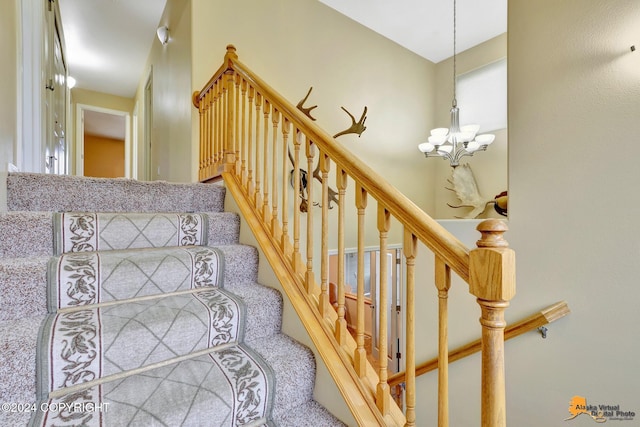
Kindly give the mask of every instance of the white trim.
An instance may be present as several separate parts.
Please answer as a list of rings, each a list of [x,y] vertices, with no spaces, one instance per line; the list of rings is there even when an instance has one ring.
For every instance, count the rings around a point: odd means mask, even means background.
[[[76,122],[75,167],[76,175],[80,176],[84,176],[84,111],[86,110],[115,115],[124,116],[125,120],[125,177],[130,179],[131,175],[130,161],[131,157],[131,121],[130,112],[121,110],[117,110],[77,103],[76,106]]]
[[[138,170],[138,161],[139,139],[139,110],[138,112],[139,104],[137,100],[133,109],[132,126],[132,130],[131,163],[130,161],[131,169],[131,178],[135,179],[139,179]]]
[[[23,26],[21,4],[21,0],[14,0],[15,20],[17,26],[16,37],[16,63],[15,61],[16,89],[15,93],[16,99],[16,107],[15,138],[13,142],[13,156],[12,161],[19,164],[23,147],[21,143],[23,132],[22,126],[23,120],[23,83],[24,77],[22,73],[24,62],[23,57],[24,55],[22,30]],[[8,166],[9,171],[11,167],[18,169],[16,165],[10,162]]]

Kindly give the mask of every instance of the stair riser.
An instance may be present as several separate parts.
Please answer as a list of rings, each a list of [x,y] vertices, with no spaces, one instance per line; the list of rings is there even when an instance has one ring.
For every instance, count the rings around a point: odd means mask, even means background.
[[[9,211],[50,211],[55,212],[72,211],[119,212],[222,212],[224,207],[225,188],[217,185],[197,184],[177,184],[158,181],[146,182],[124,179],[108,179],[23,173],[10,173],[7,178],[7,206]]]
[[[53,255],[54,240],[52,231],[53,213],[49,212],[9,212],[0,214],[0,258],[16,258],[34,256],[49,256]],[[202,243],[211,246],[236,244],[238,241],[240,221],[237,214],[224,212],[218,213],[207,213],[208,223],[207,241]]]

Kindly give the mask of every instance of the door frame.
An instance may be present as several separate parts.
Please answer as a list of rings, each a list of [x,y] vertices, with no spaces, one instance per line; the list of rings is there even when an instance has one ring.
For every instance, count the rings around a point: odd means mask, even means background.
[[[75,170],[77,176],[84,176],[84,111],[93,111],[125,117],[125,169],[125,178],[132,178],[131,173],[131,117],[130,112],[121,110],[116,110],[85,104],[76,104],[76,119]]]
[[[390,279],[387,287],[392,291],[388,296],[389,309],[388,314],[388,328],[387,332],[389,356],[394,365],[388,365],[388,369],[394,373],[404,369],[404,357],[397,358],[399,354],[404,354],[405,332],[405,322],[403,321],[405,313],[404,270],[402,244],[387,244],[388,255],[396,254],[388,272]],[[377,308],[380,291],[379,287],[380,283],[379,271],[380,259],[380,246],[368,246],[364,248],[365,257],[375,252],[375,265],[370,266],[373,274],[370,278],[370,284],[371,298],[374,308],[371,321],[372,329],[372,354],[375,359],[379,357],[378,339],[379,323],[379,313]],[[357,253],[358,248],[344,248],[345,258],[348,254]],[[327,254],[330,256],[339,254],[337,249],[330,249]]]

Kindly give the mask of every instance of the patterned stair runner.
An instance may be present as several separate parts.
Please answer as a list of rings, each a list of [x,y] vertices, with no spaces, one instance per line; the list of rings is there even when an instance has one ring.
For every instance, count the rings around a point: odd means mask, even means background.
[[[35,405],[37,410],[31,420],[31,426],[123,426],[127,425],[160,426],[202,425],[213,426],[273,426],[269,419],[272,403],[268,397],[272,395],[272,374],[259,357],[244,345],[233,345],[213,352],[155,368],[138,374],[110,379],[104,383],[54,396]]]
[[[224,262],[223,251],[201,245],[207,242],[208,224],[206,214],[57,213],[54,217],[55,256],[50,259],[47,273],[49,314],[40,328],[36,370],[38,403],[30,424],[34,426],[198,425],[203,419],[211,426],[271,426],[273,372],[260,356],[243,343],[246,308],[242,299],[223,289]]]

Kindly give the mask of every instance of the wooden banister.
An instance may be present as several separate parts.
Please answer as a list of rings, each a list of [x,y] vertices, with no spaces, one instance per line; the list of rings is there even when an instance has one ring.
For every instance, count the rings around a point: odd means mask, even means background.
[[[294,308],[359,425],[417,426],[415,376],[408,368],[406,415],[391,397],[387,358],[389,339],[387,320],[397,296],[388,291],[389,269],[386,256],[393,225],[399,223],[403,229],[407,267],[406,286],[406,360],[415,367],[415,289],[418,285],[415,275],[419,241],[434,255],[436,260],[435,282],[439,299],[439,427],[448,427],[448,295],[452,271],[469,284],[469,291],[476,296],[481,308],[483,366],[482,407],[483,426],[503,425],[504,421],[504,311],[515,292],[515,258],[502,236],[507,227],[501,221],[486,220],[477,227],[482,235],[477,248],[470,250],[376,172],[335,141],[333,137],[315,124],[308,114],[313,107],[301,111],[240,62],[234,47],[229,45],[222,65],[200,92],[193,93],[193,102],[200,115],[200,180],[209,180],[221,175]],[[381,262],[376,270],[380,285],[375,306],[379,327],[375,338],[379,353],[374,367],[369,361],[364,344],[364,236],[367,231],[365,218],[367,202],[370,197],[376,203]],[[356,321],[355,329],[347,322],[345,287],[345,241],[348,233],[357,234],[358,245],[357,292],[354,314],[349,308],[349,318]],[[329,235],[337,237],[337,287],[335,308],[329,303]],[[357,231],[347,226],[346,214],[357,214]],[[346,193],[354,188],[356,205],[348,207]],[[306,213],[306,233],[300,231],[301,213]],[[314,217],[314,206],[321,206],[320,214]],[[303,148],[307,163],[300,159]],[[291,214],[293,218],[293,233],[290,229]],[[293,139],[293,155],[289,148]]]
[[[560,301],[524,319],[510,325],[505,328],[504,337],[506,341],[536,329],[553,322],[569,314],[570,310],[566,302]],[[448,362],[451,363],[478,352],[481,350],[481,338],[467,344],[452,350],[448,354]],[[416,365],[415,370],[415,375],[419,376],[438,369],[438,363],[439,357],[434,358]],[[400,372],[389,377],[389,386],[394,387],[405,382],[405,372]]]

